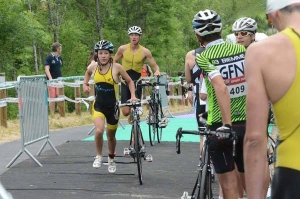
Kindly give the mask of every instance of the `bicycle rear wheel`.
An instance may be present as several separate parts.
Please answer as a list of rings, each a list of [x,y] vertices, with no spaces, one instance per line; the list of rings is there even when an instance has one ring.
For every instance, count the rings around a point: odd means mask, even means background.
[[[140,185],[144,184],[143,183],[142,178],[142,159],[140,151],[142,147],[141,148],[140,141],[140,130],[138,126],[135,121],[134,126],[134,147],[136,154],[137,168],[138,172],[138,176]]]

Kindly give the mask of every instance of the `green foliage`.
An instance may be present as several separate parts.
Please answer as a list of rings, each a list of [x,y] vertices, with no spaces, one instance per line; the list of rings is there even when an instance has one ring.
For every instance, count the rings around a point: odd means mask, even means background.
[[[201,9],[214,9],[222,16],[223,28],[222,34],[224,37],[231,32],[231,27],[234,21],[240,17],[251,17],[258,21],[259,27],[259,32],[265,32],[270,28],[265,19],[265,0],[246,0],[242,1],[234,0],[146,0],[99,0],[99,15],[102,35],[98,35],[97,24],[96,1],[76,0],[8,0],[0,0],[0,72],[6,72],[6,80],[16,80],[18,74],[35,75],[33,45],[36,44],[38,70],[39,74],[44,74],[44,59],[51,50],[50,46],[54,40],[54,30],[58,30],[59,42],[63,44],[62,56],[63,60],[63,76],[84,75],[89,54],[100,37],[112,41],[116,49],[121,45],[129,42],[127,31],[130,26],[137,25],[143,29],[141,44],[149,49],[162,71],[166,72],[171,76],[176,75],[178,71],[184,71],[184,60],[187,52],[198,47],[197,41],[191,25],[192,17]],[[66,96],[73,97],[72,92],[67,91]],[[73,105],[68,106],[69,111],[75,110]]]

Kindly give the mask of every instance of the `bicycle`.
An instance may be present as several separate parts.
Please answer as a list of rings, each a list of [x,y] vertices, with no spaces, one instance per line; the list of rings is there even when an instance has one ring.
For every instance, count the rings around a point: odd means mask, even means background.
[[[145,149],[144,150],[145,145],[142,133],[139,122],[140,122],[140,118],[138,112],[139,111],[137,107],[141,107],[141,102],[139,101],[130,101],[132,102],[127,101],[126,103],[118,105],[121,107],[128,106],[132,108],[132,127],[129,145],[129,148],[125,148],[124,151],[124,156],[129,155],[135,160],[133,161],[137,163],[138,176],[140,185],[144,184],[143,183],[142,174],[142,157],[145,161],[147,159],[148,162],[153,162],[152,155],[149,154],[146,158],[145,155],[146,154]]]
[[[202,135],[206,137],[203,148],[204,148],[203,159],[202,163],[201,163],[196,182],[193,188],[191,196],[191,199],[213,199],[212,186],[211,187],[212,179],[212,169],[210,165],[211,165],[211,159],[208,148],[209,143],[210,139],[209,138],[213,135],[215,135],[224,138],[231,138],[233,141],[233,156],[235,156],[235,148],[237,141],[237,137],[235,132],[231,130],[225,131],[224,130],[220,131],[211,131],[206,128],[208,127],[199,127],[199,131],[183,130],[180,128],[178,129],[176,135],[176,150],[177,154],[181,154],[180,145],[180,140],[183,134],[185,134]]]
[[[269,169],[270,181],[268,190],[266,198],[267,197],[268,199],[271,195],[271,186],[274,173],[275,167],[275,163],[276,159],[275,156],[276,156],[275,152],[276,144],[273,138],[268,133],[268,140],[267,149],[268,165]]]
[[[149,127],[149,137],[150,145],[154,147],[155,141],[155,137],[157,134],[157,142],[160,143],[162,139],[162,128],[166,128],[166,125],[161,125],[166,123],[167,122],[164,118],[164,116],[162,108],[161,96],[159,92],[159,86],[165,86],[165,84],[161,84],[159,81],[159,77],[157,77],[155,82],[143,82],[138,84],[138,86],[144,86],[142,87],[148,86],[152,87],[152,92],[150,96],[150,99],[148,99],[149,109],[149,113],[146,118],[147,123]],[[162,120],[164,119],[165,121]]]

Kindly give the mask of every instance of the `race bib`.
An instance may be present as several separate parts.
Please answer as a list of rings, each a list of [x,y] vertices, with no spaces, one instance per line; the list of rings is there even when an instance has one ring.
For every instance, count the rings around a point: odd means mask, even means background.
[[[230,94],[230,98],[235,98],[243,96],[247,94],[247,87],[246,80],[244,74],[244,59],[236,60],[233,63],[232,60],[233,58],[222,59],[223,64],[217,66],[221,74],[224,79],[224,81],[227,86],[229,94]],[[228,59],[229,63],[223,63],[227,61]]]
[[[235,98],[243,96],[247,94],[247,86],[244,75],[243,77],[239,77],[228,79],[225,80],[225,83],[227,86],[228,91],[230,95],[230,98]]]

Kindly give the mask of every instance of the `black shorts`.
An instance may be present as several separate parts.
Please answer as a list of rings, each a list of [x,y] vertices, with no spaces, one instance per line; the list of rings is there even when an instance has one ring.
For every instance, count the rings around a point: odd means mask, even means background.
[[[199,122],[200,116],[199,118],[199,114],[204,113],[205,111],[206,105],[200,105],[200,101],[199,97],[197,98],[195,98],[195,102],[194,107],[196,107],[196,114],[195,114],[198,126],[199,127],[203,127],[204,125]]]
[[[226,139],[219,139],[215,136],[210,137],[209,140],[209,144],[208,149],[214,166],[216,174],[222,174],[228,172],[233,171],[235,167],[235,162],[236,164],[239,172],[244,173],[243,150],[243,144],[246,127],[246,123],[247,122],[244,121],[240,122],[234,122],[232,125],[233,130],[236,132],[238,139],[235,149],[235,157],[233,157],[233,141],[230,140],[230,138]],[[216,124],[208,127],[210,130],[214,131],[221,126],[223,125],[221,124]]]
[[[131,99],[131,94],[129,88],[130,87],[126,84],[121,83],[121,103],[126,103],[127,101],[127,100]],[[141,99],[142,89],[142,87],[140,86],[138,86],[135,92],[136,98]]]
[[[278,167],[275,169],[275,173],[272,181],[271,198],[272,199],[292,199],[296,198],[299,194],[300,176],[300,171],[292,169],[282,167]]]
[[[193,91],[193,86],[191,84],[188,88],[188,91]]]
[[[93,115],[94,119],[97,117],[103,117],[101,118],[106,119],[107,124],[113,126],[118,124],[119,118],[119,108],[117,104],[114,106],[102,106],[96,102],[94,104],[94,111]]]

